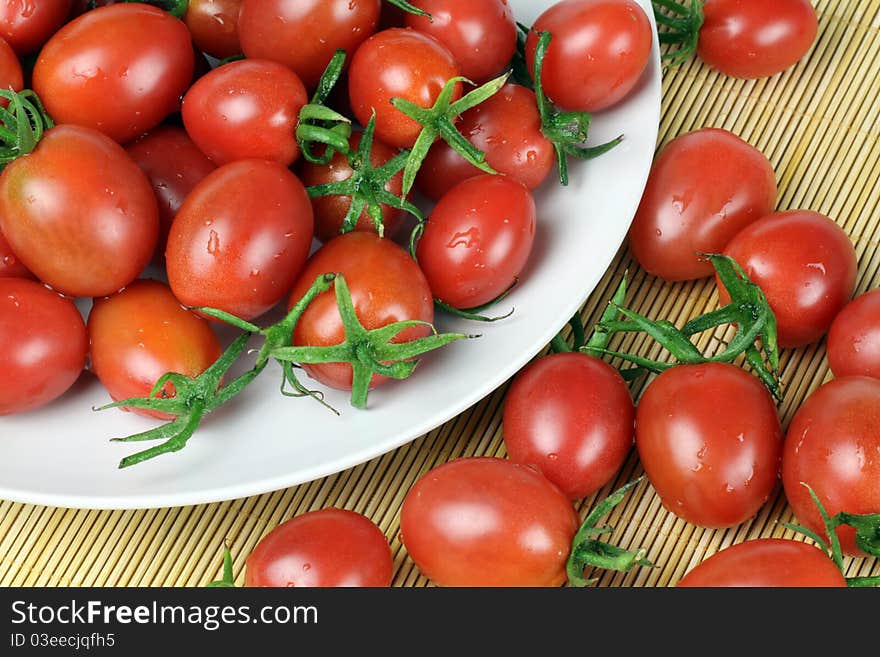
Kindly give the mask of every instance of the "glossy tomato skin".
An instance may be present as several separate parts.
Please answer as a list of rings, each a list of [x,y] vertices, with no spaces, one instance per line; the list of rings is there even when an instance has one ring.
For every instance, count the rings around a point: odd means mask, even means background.
[[[305,88],[295,73],[275,62],[254,59],[230,62],[215,69],[198,80],[186,94],[183,101],[182,116],[186,130],[199,149],[218,165],[238,160],[254,158],[273,160],[285,166],[292,164],[300,155],[295,135],[300,110],[308,101]]]
[[[242,53],[238,32],[238,21],[242,0],[190,0],[183,19],[192,36],[194,43],[203,52],[219,59],[223,59]]]
[[[72,4],[72,0],[8,0],[0,4],[0,36],[21,56],[37,51],[64,23]]]
[[[629,233],[629,243],[633,256],[650,273],[670,281],[689,280],[711,276],[714,272],[711,263],[701,260],[701,254],[719,253],[745,227],[771,212],[775,204],[777,188],[774,172],[770,163],[762,153],[735,135],[725,130],[706,128],[683,135],[671,141],[661,152],[653,164],[643,196]]]
[[[0,352],[0,416],[29,411],[40,407],[58,398],[74,384],[84,367],[87,348],[86,330],[81,316],[71,300],[62,297],[34,281],[16,278],[0,278],[0,344],[6,345]]]
[[[571,499],[579,499],[594,493],[611,480],[622,465],[633,445],[635,408],[626,384],[618,371],[595,357],[580,353],[561,353],[547,356],[534,361],[517,375],[505,398],[503,414],[503,437],[508,454],[513,462],[535,465]]]
[[[800,347],[818,340],[827,333],[835,317],[853,296],[858,269],[857,255],[848,234],[828,217],[812,211],[795,210],[766,216],[741,231],[724,249],[724,253],[737,261],[747,274],[764,292],[778,323],[778,342],[781,347]],[[719,283],[719,294],[722,305],[728,302],[729,296]]]
[[[87,323],[91,369],[115,401],[136,397],[147,397],[160,377],[169,371],[194,378],[208,368],[221,354],[220,345],[208,322],[183,307],[166,284],[152,280],[137,280],[122,291],[110,297],[95,300]],[[169,415],[143,409],[131,409],[138,414],[163,419],[172,419]],[[163,390],[163,396],[174,396],[174,385],[168,384]]]
[[[447,81],[460,74],[457,63],[449,50],[434,38],[411,29],[392,28],[375,34],[365,41],[354,54],[349,72],[349,93],[352,110],[360,123],[365,126],[375,110],[376,116],[376,137],[391,147],[412,148],[421,130],[421,126],[391,105],[391,98],[399,97],[426,108],[432,107]],[[452,97],[453,101],[461,96],[461,84],[457,83]]]
[[[273,60],[295,71],[309,89],[315,88],[324,70],[337,49],[346,50],[349,59],[358,48],[377,28],[382,3],[377,0],[243,0],[239,22],[240,41],[246,57]]]
[[[0,89],[7,90],[11,88],[15,91],[21,91],[23,87],[23,75],[21,65],[16,54],[7,42],[0,38]],[[7,107],[9,102],[5,99],[0,99],[0,106]]]
[[[25,267],[14,253],[2,233],[0,231],[0,278],[8,277],[23,278],[28,278],[33,276],[26,267]]]
[[[303,514],[282,523],[263,538],[248,557],[246,563],[245,586],[253,587],[390,587],[393,568],[392,556],[387,539],[374,523],[361,514],[336,508],[328,508]]]
[[[566,496],[536,469],[502,459],[482,457],[457,459],[434,468],[420,478],[405,496],[401,511],[401,539],[411,557],[425,576],[439,586],[558,586],[566,580],[565,568],[573,537],[579,525],[578,517]]]
[[[876,289],[858,297],[844,308],[833,321],[827,340],[827,357],[832,371],[837,377],[861,375],[880,379],[880,289]]]
[[[677,583],[679,587],[846,587],[846,580],[832,560],[820,550],[808,544],[791,540],[766,538],[747,541],[721,550],[692,569]]]
[[[434,307],[429,286],[418,266],[405,250],[389,240],[367,232],[351,232],[330,240],[312,255],[299,277],[288,302],[289,309],[302,297],[318,276],[327,273],[342,273],[349,287],[357,318],[366,329],[371,330],[399,321],[414,320],[433,323]],[[325,346],[339,344],[344,340],[344,332],[333,289],[318,296],[304,312],[294,331],[294,344],[304,346]],[[352,383],[352,368],[343,362],[303,366],[309,375],[332,388],[350,391]],[[398,335],[394,342],[411,341],[431,334],[428,327],[411,327]],[[386,378],[373,374],[371,388],[381,384]]]
[[[449,49],[459,64],[461,75],[478,84],[484,83],[502,72],[510,62],[516,49],[516,26],[513,13],[506,0],[415,0],[414,5],[429,13],[432,18],[406,13],[405,22],[407,26],[434,37]]]
[[[545,137],[541,129],[541,121],[534,92],[517,84],[508,84],[487,100],[462,114],[456,126],[467,139],[486,155],[486,161],[492,168],[517,180],[533,191],[540,186],[555,167],[555,154],[552,142]],[[417,178],[417,187],[429,198],[436,201],[458,183],[483,173],[465,160],[445,142],[438,140],[430,149]]]
[[[155,252],[163,258],[171,223],[186,197],[203,178],[217,168],[196,146],[183,129],[172,126],[160,126],[126,148],[129,155],[147,176],[154,191],[158,203],[160,223],[159,237]]]
[[[72,125],[60,125],[46,132],[34,152],[9,164],[0,177],[0,228],[20,261],[41,280],[68,296],[89,297],[105,296],[117,291],[135,279],[149,261],[157,241],[159,224],[156,199],[145,175],[117,143],[96,130]]]
[[[799,522],[820,535],[824,535],[824,524],[808,491],[801,483],[805,483],[813,489],[831,517],[842,511],[854,514],[880,514],[880,380],[867,377],[852,376],[836,379],[824,385],[811,395],[797,412],[787,432],[782,467],[782,475],[786,496]],[[855,530],[849,527],[839,527],[837,531],[844,554],[862,555],[855,543]]]
[[[534,55],[538,40],[538,32],[548,31],[553,35],[543,65],[542,80],[544,92],[556,104],[565,110],[595,112],[616,104],[629,94],[638,82],[649,61],[652,45],[652,34],[650,21],[641,6],[632,0],[564,0],[551,6],[536,21],[527,38],[526,55],[529,71],[534,71]]]
[[[769,394],[756,377],[735,366],[724,363],[676,366],[663,373],[649,385],[636,410],[636,444],[642,464],[664,507],[689,522],[702,527],[719,528],[735,526],[754,516],[767,500],[778,479],[782,446],[782,434],[775,406]]]
[[[508,177],[485,174],[458,184],[443,196],[431,212],[417,247],[418,261],[435,297],[452,306],[463,309],[474,308],[490,302],[511,287],[516,281],[526,264],[533,245],[536,226],[536,211],[533,197],[524,185]]]
[[[194,67],[193,50],[189,33],[182,22],[161,9],[140,3],[125,3],[92,10],[71,22],[54,35],[40,52],[33,73],[33,86],[56,123],[71,123],[100,130],[120,143],[125,143],[152,129],[179,107],[180,97],[192,80]]]
[[[218,308],[245,319],[257,318],[278,303],[290,289],[307,258],[313,231],[312,209],[304,187],[297,177],[280,164],[264,160],[243,160],[222,166],[204,178],[186,198],[171,227],[166,252],[166,264],[169,283],[176,297],[185,305]]]
[[[326,242],[338,235],[351,204],[351,196],[331,195],[311,199],[315,215],[315,235],[321,242]],[[353,176],[353,170],[345,155],[336,152],[328,164],[322,165],[303,162],[300,171],[301,178],[306,187],[348,180]],[[374,139],[370,154],[370,164],[377,169],[396,156],[398,151]],[[381,203],[385,235],[392,235],[403,216],[403,211]],[[402,171],[389,179],[383,189],[400,198],[402,192],[402,181],[403,175]],[[365,209],[360,215],[354,230],[359,231],[375,232],[375,225]],[[351,148],[356,151],[361,141],[361,133],[351,136]]]
[[[727,75],[739,78],[752,79],[772,76],[792,66],[804,56],[815,40],[818,27],[817,15],[810,0],[775,0],[771,3],[760,0],[707,0],[703,8],[705,20],[699,34],[698,55],[708,65]]]

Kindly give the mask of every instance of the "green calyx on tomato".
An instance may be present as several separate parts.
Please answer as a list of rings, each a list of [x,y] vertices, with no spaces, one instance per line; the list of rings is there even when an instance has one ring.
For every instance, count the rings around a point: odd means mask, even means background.
[[[386,1],[404,11],[411,14],[425,17],[432,20],[431,14],[415,6],[406,0],[386,0]]]
[[[224,548],[222,579],[215,580],[205,585],[205,588],[234,588],[236,587],[234,579],[232,554],[227,544]]]
[[[296,139],[304,158],[314,164],[328,164],[336,151],[349,153],[349,138],[352,132],[350,119],[323,105],[343,72],[346,55],[345,50],[337,50],[331,59],[320,79],[316,90],[310,102],[301,108],[296,130]],[[315,154],[312,149],[315,143],[325,146],[322,156]]]
[[[652,563],[645,558],[646,550],[628,551],[613,545],[597,540],[594,536],[612,531],[610,528],[597,528],[599,520],[622,502],[627,492],[639,484],[645,477],[640,477],[617,490],[597,505],[587,516],[573,538],[571,551],[566,566],[570,586],[585,587],[594,584],[598,578],[584,578],[584,571],[587,567],[628,572],[636,566],[655,567]]]
[[[421,225],[425,220],[419,209],[404,198],[398,197],[387,190],[386,185],[404,166],[409,155],[407,151],[401,152],[380,167],[373,167],[370,156],[373,144],[375,128],[375,115],[365,126],[357,151],[347,150],[345,155],[353,171],[352,176],[346,180],[311,186],[306,189],[310,198],[334,195],[351,196],[351,203],[339,232],[346,233],[355,229],[361,213],[365,210],[372,221],[379,236],[384,236],[382,204],[406,211],[415,216]]]
[[[659,33],[659,40],[661,44],[672,44],[679,46],[663,54],[662,58],[668,61],[670,66],[678,66],[691,57],[697,50],[700,30],[704,22],[704,15],[701,0],[691,0],[687,4],[673,0],[651,0],[657,25],[667,28]]]
[[[828,554],[841,571],[845,574],[841,544],[836,529],[841,526],[849,526],[856,530],[856,544],[860,550],[871,556],[880,557],[880,514],[866,514],[860,515],[841,512],[831,518],[815,492],[807,483],[800,482],[808,491],[822,518],[825,526],[825,538],[803,526],[782,522],[783,526],[806,536],[815,541],[820,548]],[[880,576],[858,577],[846,578],[848,587],[859,588],[880,586]]]
[[[17,92],[0,89],[0,97],[9,101],[8,108],[0,107],[0,168],[16,159],[33,151],[45,131],[54,127],[54,123],[47,113],[36,93],[30,89]]]
[[[498,296],[485,304],[474,308],[464,309],[460,309],[450,305],[437,298],[434,298],[434,303],[437,308],[450,314],[467,320],[491,323],[505,319],[511,316],[515,310],[513,307],[503,315],[489,316],[482,314],[487,310],[507,297],[512,291],[518,282],[516,280],[512,285]]]
[[[407,116],[422,125],[422,129],[409,154],[404,170],[402,193],[404,197],[409,193],[415,180],[417,172],[433,144],[438,137],[442,139],[468,162],[482,171],[492,174],[499,173],[486,163],[485,155],[460,133],[454,124],[455,119],[461,114],[481,103],[495,94],[504,86],[510,74],[506,73],[465,94],[454,102],[450,102],[457,85],[468,80],[460,76],[454,77],[447,82],[432,108],[426,109],[405,99],[396,97],[391,100],[393,106]]]
[[[567,155],[586,160],[598,157],[617,146],[623,139],[622,135],[608,142],[592,147],[586,147],[582,145],[587,140],[592,117],[588,112],[578,111],[561,111],[555,108],[544,93],[542,82],[543,63],[552,37],[551,32],[540,32],[535,52],[534,67],[534,80],[533,84],[542,125],[542,132],[553,144],[557,159],[557,165],[560,182],[564,187],[569,182]]]
[[[186,13],[189,6],[189,0],[124,0],[124,2],[138,2],[153,5],[167,12],[178,19],[182,19]]]
[[[762,290],[752,282],[738,264],[730,257],[721,255],[708,256],[731,297],[730,303],[716,310],[692,319],[679,329],[669,322],[651,320],[612,301],[610,306],[625,316],[624,320],[604,319],[596,326],[597,332],[611,333],[626,332],[645,332],[674,356],[674,363],[662,362],[600,348],[593,351],[621,358],[653,373],[660,373],[680,364],[697,364],[713,362],[729,363],[743,354],[754,372],[777,399],[781,398],[778,370],[779,362],[776,319]],[[691,341],[692,336],[725,324],[736,324],[738,331],[722,353],[709,357],[704,356]]]

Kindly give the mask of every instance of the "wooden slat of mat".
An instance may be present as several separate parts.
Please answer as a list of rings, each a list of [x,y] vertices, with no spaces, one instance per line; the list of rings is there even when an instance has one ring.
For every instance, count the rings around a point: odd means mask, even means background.
[[[219,576],[223,543],[230,543],[241,583],[245,558],[264,534],[288,517],[333,505],[363,512],[376,522],[389,538],[395,562],[395,586],[426,586],[399,540],[399,511],[404,495],[418,477],[431,468],[458,456],[505,456],[501,433],[501,408],[506,385],[479,404],[418,440],[365,464],[309,484],[254,497],[203,506],[139,511],[76,511],[0,502],[0,585],[197,586]],[[725,77],[694,61],[666,74],[659,144],[703,125],[729,128],[765,152],[775,168],[779,185],[778,209],[809,208],[830,215],[851,234],[860,258],[859,292],[880,285],[880,95],[880,1],[824,0],[815,3],[821,17],[818,41],[810,55],[790,71],[768,80],[744,81]],[[793,520],[780,489],[756,517],[736,528],[714,531],[691,526],[666,511],[645,481],[606,520],[615,530],[610,539],[624,547],[644,546],[657,568],[601,575],[600,586],[665,586],[674,584],[689,569],[721,548],[758,536],[791,537],[795,535],[777,522]],[[589,323],[594,323],[625,272],[630,271],[629,303],[641,313],[682,323],[718,304],[712,280],[667,284],[641,272],[623,248],[580,314]],[[804,398],[830,376],[822,344],[782,354],[782,373],[787,386],[780,412],[786,426]],[[634,452],[613,482],[579,506],[584,514],[597,499],[643,472]],[[643,336],[617,336],[612,346],[661,359],[664,351]],[[869,559],[847,559],[848,575],[880,575],[880,563]],[[701,349],[719,350],[733,333],[729,330],[699,336]],[[646,382],[633,384],[633,394],[640,394]]]

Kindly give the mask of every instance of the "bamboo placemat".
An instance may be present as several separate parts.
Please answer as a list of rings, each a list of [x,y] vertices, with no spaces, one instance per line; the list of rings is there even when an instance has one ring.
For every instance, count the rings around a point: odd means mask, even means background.
[[[463,455],[505,456],[500,429],[503,387],[462,415],[404,447],[362,465],[311,483],[268,494],[216,504],[144,511],[77,511],[0,501],[0,586],[198,586],[218,577],[224,540],[230,544],[241,584],[245,558],[265,533],[287,518],[314,509],[337,505],[363,513],[376,522],[390,539],[395,561],[395,586],[422,586],[426,584],[399,541],[399,511],[404,495],[418,477],[433,466]],[[740,81],[720,75],[696,61],[665,74],[660,143],[697,127],[712,126],[730,129],[766,153],[775,168],[780,189],[778,208],[810,208],[834,218],[853,238],[860,260],[859,293],[880,285],[880,143],[880,0],[821,0],[816,3],[820,18],[818,41],[810,55],[791,70],[764,81]],[[748,538],[794,536],[777,522],[793,520],[780,491],[753,520],[730,530],[705,530],[689,525],[664,510],[650,486],[644,481],[606,521],[616,528],[609,540],[624,547],[646,547],[657,568],[602,575],[600,585],[668,586],[675,583],[689,569],[719,549]],[[717,305],[717,297],[711,280],[669,285],[644,274],[624,249],[582,311],[585,321],[592,325],[626,269],[631,272],[630,307],[650,316],[681,323]],[[783,354],[781,367],[787,390],[781,412],[785,426],[806,396],[830,377],[822,344]],[[598,493],[601,497],[642,472],[634,451],[614,482]],[[642,355],[658,357],[661,350],[643,338],[630,336],[616,345]],[[878,560],[848,560],[848,575],[880,575]],[[717,349],[730,334],[706,336],[700,348]],[[597,497],[584,500],[579,510],[585,515]],[[644,383],[632,389],[638,396]]]

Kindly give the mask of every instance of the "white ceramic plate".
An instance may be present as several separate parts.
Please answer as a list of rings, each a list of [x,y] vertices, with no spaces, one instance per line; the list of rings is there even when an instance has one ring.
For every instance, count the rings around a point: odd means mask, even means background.
[[[86,375],[61,399],[37,412],[0,419],[0,498],[55,506],[95,508],[148,508],[212,502],[268,492],[332,474],[397,448],[456,416],[500,386],[550,341],[598,284],[624,238],[638,204],[652,160],[658,129],[661,89],[661,71],[655,33],[654,53],[637,91],[622,104],[595,117],[591,141],[598,144],[623,133],[626,141],[596,161],[572,163],[570,187],[562,188],[551,181],[537,195],[539,222],[535,246],[527,271],[508,301],[517,309],[510,318],[490,326],[437,317],[440,329],[484,333],[481,339],[455,343],[429,355],[410,380],[388,384],[370,393],[368,411],[351,409],[344,394],[330,391],[326,400],[343,412],[339,418],[310,399],[284,399],[279,393],[280,369],[270,369],[233,403],[209,416],[184,450],[122,471],[116,469],[120,458],[148,445],[111,443],[107,439],[145,430],[156,422],[114,410],[94,413],[91,409],[110,400],[92,375]],[[551,1],[546,0],[510,0],[519,21],[530,24]],[[639,0],[651,17],[650,1]]]

